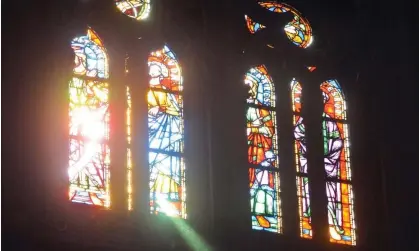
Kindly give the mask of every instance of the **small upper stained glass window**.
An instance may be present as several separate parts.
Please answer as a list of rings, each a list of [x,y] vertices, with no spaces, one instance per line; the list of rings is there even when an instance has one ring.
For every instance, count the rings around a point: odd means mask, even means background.
[[[268,10],[272,12],[281,13],[291,12],[294,16],[292,21],[288,22],[284,28],[286,34],[289,40],[293,42],[296,45],[302,48],[306,48],[310,46],[313,42],[313,38],[312,29],[307,19],[303,17],[301,13],[299,13],[296,9],[289,5],[284,3],[278,3],[270,1],[268,2],[259,2],[259,5]],[[254,33],[250,28],[249,28],[250,33]],[[249,27],[249,21],[245,20],[247,21],[247,26]]]
[[[253,34],[262,29],[263,29],[267,27],[259,23],[253,21],[249,16],[245,15],[245,19],[247,27],[249,31],[249,32]]]
[[[137,20],[143,20],[145,19],[149,16],[151,8],[150,0],[115,0],[116,5],[119,10],[126,15]]]

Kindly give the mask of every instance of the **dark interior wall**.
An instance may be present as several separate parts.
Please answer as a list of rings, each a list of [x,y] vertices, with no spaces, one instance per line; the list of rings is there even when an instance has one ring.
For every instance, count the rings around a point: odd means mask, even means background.
[[[407,175],[415,162],[415,135],[404,138],[401,134],[412,129],[408,118],[417,111],[415,62],[412,43],[413,37],[409,32],[418,28],[413,19],[413,8],[401,2],[396,14],[392,8],[379,3],[354,1],[344,4],[325,1],[290,2],[310,20],[315,34],[315,43],[306,51],[289,44],[286,38],[272,32],[263,37],[249,36],[244,28],[243,14],[249,13],[273,24],[278,31],[288,18],[267,15],[255,9],[253,1],[246,1],[237,6],[234,2],[159,1],[155,8],[155,14],[149,21],[140,24],[118,13],[110,1],[92,1],[63,1],[59,4],[17,2],[10,6],[4,22],[3,29],[2,81],[3,85],[2,181],[3,227],[5,244],[36,250],[49,246],[85,249],[104,239],[111,240],[99,248],[106,249],[142,247],[148,249],[184,248],[176,234],[171,233],[171,227],[153,227],[154,222],[140,212],[141,217],[129,216],[122,212],[110,214],[73,206],[65,202],[67,107],[66,88],[74,57],[68,43],[72,38],[85,32],[86,25],[92,26],[106,43],[109,53],[120,60],[112,64],[121,69],[124,55],[129,52],[132,67],[144,70],[144,58],[151,49],[156,49],[166,41],[176,53],[184,68],[185,86],[185,107],[187,156],[191,166],[188,180],[190,187],[190,223],[219,249],[252,248],[266,249],[276,245],[298,249],[336,249],[332,246],[302,241],[291,236],[285,238],[250,231],[249,224],[246,152],[244,133],[244,118],[246,90],[242,82],[244,72],[254,64],[264,63],[283,86],[287,83],[286,78],[297,75],[312,81],[315,86],[317,79],[338,78],[348,98],[351,127],[355,187],[360,246],[361,250],[400,250],[413,250],[414,230],[408,213],[410,196],[405,193],[415,175]],[[118,82],[127,81],[137,91],[137,100],[141,99],[141,91],[147,84],[138,72]],[[318,71],[308,75],[301,69],[308,64],[318,66]],[[141,129],[141,103],[137,101],[138,116],[133,125]],[[62,220],[68,221],[68,229],[62,232],[55,228],[62,229]],[[278,44],[274,52],[265,46],[266,43]],[[137,135],[139,143],[145,135],[144,131]],[[405,40],[397,37],[402,32]],[[405,120],[394,119],[394,114]]]

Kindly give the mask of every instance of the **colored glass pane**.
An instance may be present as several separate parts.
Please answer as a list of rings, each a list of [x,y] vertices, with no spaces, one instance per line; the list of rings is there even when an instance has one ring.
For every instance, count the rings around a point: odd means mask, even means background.
[[[281,233],[282,229],[280,201],[279,193],[280,191],[278,165],[278,138],[276,126],[275,97],[274,86],[265,66],[261,65],[250,69],[245,76],[245,84],[249,86],[249,95],[247,99],[248,108],[246,113],[247,129],[248,155],[250,187],[250,196],[252,219],[252,228],[258,230],[263,230]]]
[[[330,236],[330,242],[352,245],[356,244],[354,212],[354,201],[351,178],[350,157],[348,127],[346,120],[346,102],[340,86],[336,80],[329,80],[320,85],[323,95],[324,106],[323,119],[324,157],[326,176],[326,191],[328,199],[328,216]]]
[[[307,69],[311,72],[315,71],[317,68],[316,66],[308,66]]]
[[[299,212],[300,237],[311,239],[313,235],[312,230],[311,219],[310,196],[309,189],[308,168],[306,156],[306,145],[305,126],[301,114],[302,102],[301,104],[302,91],[302,87],[300,83],[294,79],[291,82],[291,89],[293,112],[294,140],[294,144],[296,168],[297,177],[296,177]]]
[[[263,7],[272,12],[281,13],[290,12],[294,15],[293,20],[286,24],[284,28],[286,34],[289,39],[296,45],[300,47],[305,48],[309,47],[313,41],[312,29],[307,19],[302,16],[296,9],[289,5],[284,3],[268,2],[259,2],[259,5]]]
[[[105,49],[102,44],[102,42],[94,31],[88,28],[87,36],[81,36],[74,39],[71,43],[72,48],[75,54],[75,66],[73,71],[75,76],[86,77],[90,77],[94,78],[107,79],[109,74],[108,63],[108,57]]]
[[[149,16],[151,7],[150,0],[115,0],[116,5],[119,10],[126,15],[137,20],[141,20],[145,19]]]
[[[262,29],[263,29],[267,27],[259,23],[253,21],[249,16],[245,15],[245,17],[246,25],[250,33],[254,34],[256,32]]]
[[[321,89],[323,94],[324,106],[324,110],[323,117],[326,118],[337,119],[342,120],[346,120],[346,109],[347,111],[346,104],[342,91],[337,81],[335,80],[332,80],[325,82],[321,85]]]
[[[184,130],[182,84],[181,68],[173,52],[165,45],[163,49],[153,52],[149,56],[148,60],[149,72],[149,81],[150,89],[148,93],[148,114],[149,148],[150,188],[150,207],[151,213],[157,214],[161,213],[172,216],[186,218],[186,197],[184,151]]]
[[[71,201],[81,203],[109,207],[110,205],[109,189],[110,175],[109,171],[110,159],[109,136],[109,118],[110,120],[108,95],[109,91],[107,80],[108,78],[108,63],[107,54],[102,42],[93,30],[88,29],[87,35],[74,38],[70,44],[75,54],[75,64],[73,72],[75,74],[69,84],[69,137],[70,141],[69,150],[69,167],[68,171],[70,184],[69,195]]]
[[[278,195],[279,187],[279,178],[277,172],[255,168],[250,168],[249,171],[251,201],[252,223],[252,228],[258,230],[264,230],[274,232],[279,232],[281,225],[281,221],[279,217],[278,218],[280,207]]]

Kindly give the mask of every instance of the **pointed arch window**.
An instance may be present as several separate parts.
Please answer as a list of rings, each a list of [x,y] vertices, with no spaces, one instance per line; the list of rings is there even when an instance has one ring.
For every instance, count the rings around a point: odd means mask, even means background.
[[[252,228],[258,230],[263,230],[280,233],[282,232],[282,223],[280,203],[280,190],[278,162],[278,137],[276,123],[276,117],[275,104],[276,100],[273,82],[264,65],[260,65],[249,70],[245,76],[245,84],[249,86],[249,94],[247,100],[247,110],[246,114],[249,170],[250,190],[250,199],[252,219]]]
[[[352,187],[352,181],[350,156],[348,127],[347,118],[347,109],[345,97],[339,84],[336,80],[328,80],[319,85],[322,92],[324,104],[323,121],[324,157],[324,165],[326,173],[326,190],[328,201],[328,218],[330,237],[330,242],[352,245],[356,245],[354,210],[354,197]]]
[[[108,81],[109,75],[108,56],[102,41],[92,29],[88,28],[87,35],[74,38],[70,44],[75,54],[75,65],[73,71],[73,76],[69,83],[69,165],[68,172],[70,184],[69,191],[69,201],[105,207],[110,207],[110,172],[109,121],[110,119],[108,94],[109,96]]]
[[[153,52],[148,57],[149,76],[148,107],[149,154],[150,188],[150,209],[152,214],[164,214],[183,218],[187,218],[186,209],[185,163],[184,156],[184,128],[183,105],[183,88],[181,68],[175,55],[167,45],[161,49]]]
[[[301,101],[302,95],[302,86],[295,78],[291,82],[291,88],[293,115],[294,137],[294,149],[296,168],[297,177],[296,177],[298,201],[299,217],[300,235],[301,237],[311,239],[313,235],[312,233],[311,218],[310,195],[309,189],[308,166],[306,155],[307,148],[306,143],[306,138],[305,127],[301,113],[302,105]]]

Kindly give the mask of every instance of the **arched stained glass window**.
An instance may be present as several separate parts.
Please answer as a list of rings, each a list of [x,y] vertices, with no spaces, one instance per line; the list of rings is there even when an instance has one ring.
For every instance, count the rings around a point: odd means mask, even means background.
[[[328,217],[330,236],[330,242],[352,245],[356,244],[354,212],[354,198],[352,189],[349,141],[347,118],[347,110],[346,101],[341,88],[336,80],[330,80],[322,83],[320,86],[323,96],[324,105],[323,120],[324,156],[324,160],[326,175],[326,191],[328,199]]]
[[[289,5],[284,3],[278,3],[271,1],[265,2],[259,2],[259,5],[263,7],[272,12],[281,13],[290,12],[294,15],[293,20],[288,23],[284,28],[286,34],[289,39],[296,45],[300,47],[305,48],[309,47],[313,41],[312,29],[307,19],[302,16],[296,9]]]
[[[252,228],[258,230],[264,230],[278,233],[282,232],[282,224],[280,202],[280,191],[278,161],[278,137],[276,125],[275,99],[275,94],[273,82],[264,65],[260,65],[249,70],[245,76],[245,84],[249,86],[249,95],[247,99],[247,110],[246,114],[247,128],[248,156],[250,187],[250,199],[252,219]]]
[[[97,34],[89,28],[86,35],[74,38],[70,44],[75,54],[75,66],[73,72],[73,77],[69,84],[69,167],[68,172],[70,184],[69,193],[69,198],[73,202],[109,207],[110,205],[109,189],[110,175],[109,171],[110,159],[109,136],[109,118],[110,120],[108,93],[109,95],[108,82],[109,73],[108,70],[108,56],[106,50]]]
[[[309,188],[308,165],[306,155],[307,148],[306,143],[305,127],[301,113],[302,103],[301,104],[302,90],[302,86],[297,80],[293,79],[291,82],[291,89],[293,113],[294,139],[294,143],[295,157],[297,177],[296,176],[299,214],[300,237],[312,239],[311,213]]]
[[[151,7],[150,0],[115,0],[115,3],[118,9],[123,13],[129,17],[133,18],[137,20],[143,20],[147,18],[149,16]]]
[[[183,94],[182,93],[183,89],[181,69],[177,59],[172,51],[165,45],[163,49],[153,52],[149,56],[148,61],[150,81],[149,82],[150,89],[148,93],[148,114],[149,148],[150,188],[150,205],[151,213],[156,214],[163,213],[167,215],[186,218],[186,198],[185,175],[184,142]]]

